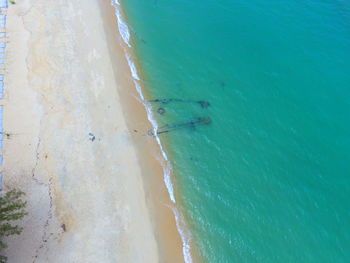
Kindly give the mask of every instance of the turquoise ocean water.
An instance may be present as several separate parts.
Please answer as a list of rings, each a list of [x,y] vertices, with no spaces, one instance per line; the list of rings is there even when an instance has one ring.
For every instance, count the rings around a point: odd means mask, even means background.
[[[134,51],[142,72],[142,83],[146,90],[146,99],[179,99],[164,104],[155,102],[151,103],[159,126],[192,121],[198,118],[211,118],[211,124],[177,129],[159,136],[171,161],[175,194],[192,236],[192,240],[205,262],[327,263],[350,262],[350,2],[345,0],[263,1],[213,0],[120,0],[128,23]],[[200,107],[199,100],[210,102],[210,107]],[[166,111],[162,116],[156,112],[160,106]]]

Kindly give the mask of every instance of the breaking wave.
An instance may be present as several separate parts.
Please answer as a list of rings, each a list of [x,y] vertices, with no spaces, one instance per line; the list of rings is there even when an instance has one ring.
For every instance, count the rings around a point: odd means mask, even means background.
[[[171,181],[171,165],[161,143],[159,136],[157,135],[158,127],[157,123],[153,115],[151,105],[145,101],[140,83],[140,78],[137,72],[137,69],[131,55],[132,53],[132,48],[130,42],[130,31],[128,26],[124,20],[122,15],[121,8],[120,4],[118,0],[112,0],[112,4],[115,9],[115,14],[117,18],[119,32],[126,46],[123,47],[125,52],[125,56],[127,60],[134,82],[135,87],[146,109],[148,119],[152,125],[153,129],[153,133],[160,148],[164,160],[160,160],[163,168],[163,175],[164,181],[168,191],[171,201],[175,204],[176,202],[173,185]],[[177,228],[181,238],[183,247],[183,253],[184,259],[186,263],[192,263],[192,259],[190,251],[191,249],[190,245],[191,235],[185,227],[185,222],[178,209],[174,205],[172,208],[176,221]]]

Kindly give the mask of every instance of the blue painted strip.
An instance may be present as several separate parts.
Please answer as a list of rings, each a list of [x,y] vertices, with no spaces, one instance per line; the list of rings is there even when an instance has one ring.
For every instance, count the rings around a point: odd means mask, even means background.
[[[4,83],[1,79],[0,81],[0,99],[3,99],[4,95]]]
[[[0,28],[5,28],[6,22],[6,15],[0,15]]]
[[[0,0],[0,7],[3,8],[8,8],[8,1],[6,0]]]
[[[3,106],[0,106],[0,149],[4,148],[3,147]]]

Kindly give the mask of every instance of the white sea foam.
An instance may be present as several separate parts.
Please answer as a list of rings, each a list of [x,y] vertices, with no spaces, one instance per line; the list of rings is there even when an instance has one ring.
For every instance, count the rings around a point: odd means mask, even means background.
[[[184,259],[186,263],[192,263],[192,259],[190,251],[191,247],[190,246],[191,237],[190,233],[186,233],[184,232],[186,228],[184,227],[185,223],[181,215],[176,207],[174,207],[173,210],[176,220],[176,224],[182,241],[183,247],[183,251]]]
[[[148,119],[152,125],[153,129],[153,133],[160,148],[164,160],[161,160],[163,171],[164,181],[168,191],[171,201],[175,204],[176,202],[173,185],[171,181],[171,165],[161,143],[159,136],[157,134],[158,130],[158,126],[153,114],[151,105],[145,101],[141,86],[139,83],[140,78],[137,72],[137,69],[130,54],[131,50],[128,50],[131,48],[130,41],[130,33],[129,29],[127,25],[124,21],[120,9],[120,4],[118,0],[112,0],[112,4],[115,8],[115,12],[117,19],[118,24],[118,28],[123,40],[127,47],[124,48],[125,52],[125,56],[128,62],[129,67],[134,81],[135,87],[146,109]],[[190,244],[191,237],[190,233],[186,230],[185,223],[178,209],[174,206],[172,210],[175,216],[176,221],[176,225],[182,241],[183,247],[183,253],[184,259],[186,263],[192,263],[192,260],[190,250],[191,249]]]
[[[126,58],[128,62],[128,64],[130,68],[132,76],[134,79],[139,81],[140,79],[138,75],[136,67],[130,56],[131,55],[126,54]]]
[[[145,107],[146,107],[148,119],[151,123],[153,127],[153,133],[160,148],[164,161],[161,161],[163,169],[164,181],[168,191],[171,200],[174,204],[176,203],[173,186],[170,176],[171,172],[171,165],[165,152],[162,146],[159,136],[157,135],[158,131],[158,126],[156,121],[153,116],[152,108],[151,107],[148,103],[144,102]],[[142,95],[142,90],[141,93]]]
[[[123,40],[128,47],[131,47],[130,42],[129,44],[130,38],[130,33],[129,29],[127,25],[122,18],[121,12],[117,6],[117,5],[120,6],[120,4],[117,0],[113,0],[115,1],[112,1],[112,4],[115,8],[115,14],[117,18],[118,24],[118,28],[121,36]]]
[[[134,80],[134,84],[137,91],[140,97],[142,102],[144,101],[143,92],[142,94],[141,86],[139,84],[136,80]]]

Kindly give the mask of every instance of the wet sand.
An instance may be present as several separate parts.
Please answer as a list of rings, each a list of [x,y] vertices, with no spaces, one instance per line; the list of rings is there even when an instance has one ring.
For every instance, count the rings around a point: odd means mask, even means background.
[[[145,110],[137,97],[121,46],[113,10],[108,1],[82,0],[23,0],[9,7],[7,22],[8,43],[6,53],[4,113],[4,130],[11,135],[4,142],[4,159],[3,172],[5,188],[16,187],[26,192],[29,215],[23,220],[24,232],[19,236],[6,239],[9,247],[5,252],[11,262],[182,262],[182,246],[162,176],[162,169],[158,160],[160,154],[153,138],[147,136],[147,128],[151,127],[147,119]]]

